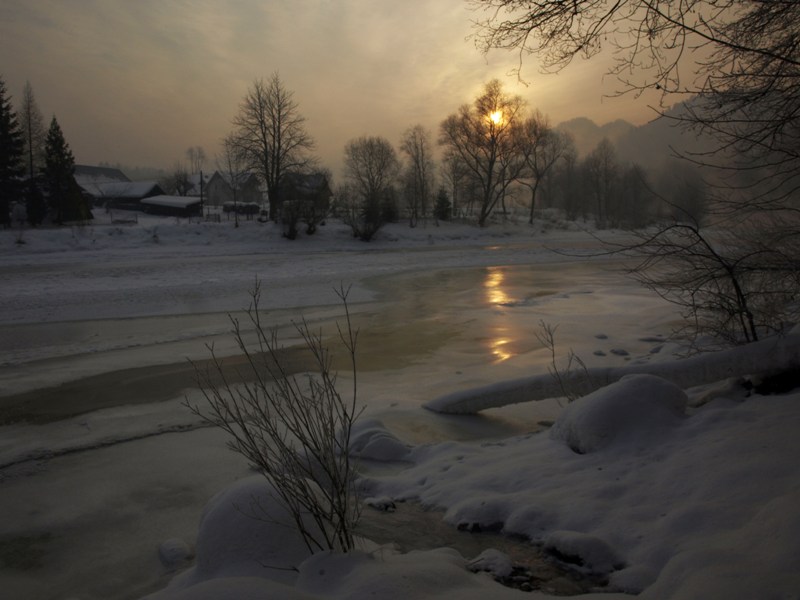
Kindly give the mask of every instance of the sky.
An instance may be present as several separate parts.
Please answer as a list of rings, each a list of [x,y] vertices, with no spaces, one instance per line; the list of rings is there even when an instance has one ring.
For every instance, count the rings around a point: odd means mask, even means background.
[[[383,136],[397,146],[404,130],[420,123],[436,137],[439,123],[462,104],[472,101],[491,78],[500,78],[508,92],[520,95],[555,123],[584,115],[600,125],[621,117],[639,125],[655,116],[643,100],[609,97],[617,87],[601,61],[579,62],[557,75],[540,75],[535,59],[528,56],[522,68],[523,85],[511,71],[520,63],[518,54],[499,50],[484,56],[468,38],[478,17],[465,0],[158,0],[4,0],[0,5],[0,74],[16,106],[28,81],[47,123],[55,115],[79,164],[107,163],[170,169],[185,158],[187,147],[202,146],[212,164],[222,138],[232,130],[231,122],[249,85],[276,72],[297,103],[322,163],[338,175],[346,142],[361,135]]]

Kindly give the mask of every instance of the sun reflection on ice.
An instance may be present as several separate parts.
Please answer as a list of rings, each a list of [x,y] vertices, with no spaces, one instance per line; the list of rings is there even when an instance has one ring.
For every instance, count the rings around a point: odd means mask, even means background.
[[[487,267],[487,276],[484,282],[484,286],[486,293],[486,298],[489,304],[496,305],[505,305],[509,303],[510,299],[502,287],[505,280],[505,274],[502,268],[496,267]]]
[[[510,304],[511,299],[504,289],[505,279],[505,271],[499,267],[488,267],[486,277],[484,283],[485,296],[487,303],[493,306],[505,306]],[[506,335],[508,331],[506,327],[501,326],[499,327],[493,327],[491,335],[488,341],[488,346],[491,353],[495,358],[495,362],[502,362],[513,357],[515,354],[511,349],[510,345],[514,340]]]
[[[498,337],[490,339],[489,343],[490,349],[497,362],[501,362],[512,358],[514,355],[507,346],[513,341],[510,338]]]

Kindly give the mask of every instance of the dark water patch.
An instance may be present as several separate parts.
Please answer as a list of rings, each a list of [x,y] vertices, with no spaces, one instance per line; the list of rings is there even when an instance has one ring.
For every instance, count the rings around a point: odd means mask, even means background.
[[[495,578],[504,585],[527,591],[538,590],[555,595],[566,596],[587,593],[606,583],[594,578],[566,569],[552,561],[539,547],[523,537],[501,534],[502,526],[468,531],[459,529],[443,521],[444,511],[428,509],[416,502],[394,503],[394,510],[387,511],[364,507],[357,529],[357,534],[380,544],[393,544],[399,551],[426,550],[447,547],[455,549],[466,559],[472,559],[491,548],[507,554],[513,563],[513,571],[509,576]]]

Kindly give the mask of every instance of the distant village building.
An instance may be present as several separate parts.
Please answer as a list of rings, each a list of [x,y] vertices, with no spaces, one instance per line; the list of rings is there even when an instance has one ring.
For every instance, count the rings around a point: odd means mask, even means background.
[[[203,172],[203,180],[202,191],[204,202],[207,206],[221,207],[226,203],[234,201],[234,191],[229,178],[218,171],[208,174]],[[253,173],[245,173],[236,181],[236,202],[244,204],[261,204],[264,200],[264,193],[258,177]],[[191,174],[189,178],[191,186],[187,195],[199,197],[201,193],[200,180],[200,174]]]
[[[186,217],[193,217],[201,215],[201,200],[199,196],[183,196],[158,195],[146,198],[140,200],[141,209],[148,214],[167,216]]]
[[[189,216],[200,215],[201,206],[221,207],[234,202],[234,190],[229,179],[219,171],[204,173],[191,174],[188,178],[188,188],[185,196],[169,196],[156,181],[131,181],[120,169],[83,165],[75,165],[75,180],[90,198],[93,206],[107,209],[132,210],[147,212],[153,214],[166,214],[180,216]],[[260,207],[265,199],[265,192],[257,176],[253,173],[244,173],[236,183],[236,203],[243,207],[247,205]],[[186,201],[177,201],[183,197]]]
[[[141,210],[141,199],[164,194],[162,188],[154,181],[132,181],[118,169],[107,167],[99,167],[84,165],[76,165],[74,171],[75,181],[90,198],[94,206],[110,209]]]
[[[97,183],[84,189],[92,196],[94,205],[108,209],[133,210],[142,210],[142,200],[164,194],[163,190],[155,181],[129,182],[117,182]]]
[[[77,183],[88,193],[90,187],[97,184],[116,182],[130,182],[131,180],[120,170],[116,168],[106,167],[100,167],[85,165],[75,165],[73,174]]]

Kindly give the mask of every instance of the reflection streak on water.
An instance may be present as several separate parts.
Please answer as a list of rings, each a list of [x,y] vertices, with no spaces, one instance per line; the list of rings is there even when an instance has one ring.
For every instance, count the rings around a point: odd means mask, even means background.
[[[505,281],[505,273],[503,269],[499,267],[488,267],[486,270],[486,277],[484,281],[484,285],[486,301],[492,306],[507,305],[510,303],[510,297],[503,288]],[[493,329],[492,336],[489,340],[489,348],[498,363],[509,359],[513,357],[514,353],[510,351],[509,345],[513,340],[505,335],[508,331],[506,327],[497,327]]]
[[[495,305],[504,305],[509,303],[510,299],[502,287],[505,280],[505,275],[504,270],[498,267],[487,267],[487,275],[484,284],[486,291],[486,298],[489,303]]]
[[[515,355],[506,346],[513,340],[506,338],[492,338],[489,345],[492,353],[498,361],[495,362],[501,362],[513,357]]]

